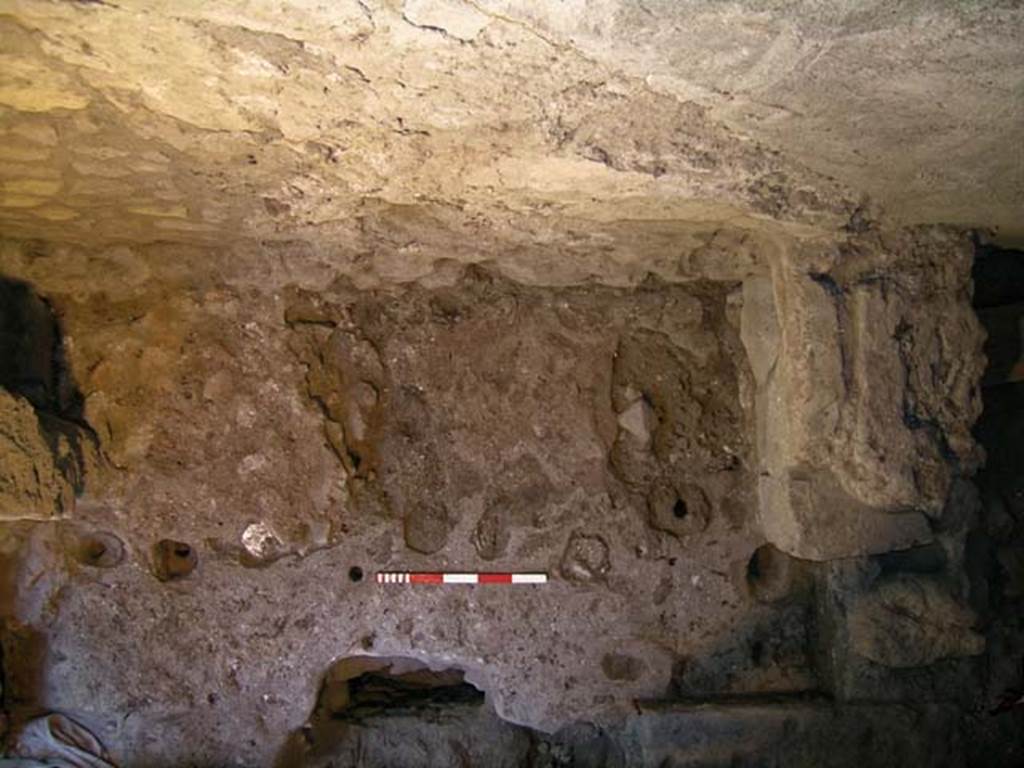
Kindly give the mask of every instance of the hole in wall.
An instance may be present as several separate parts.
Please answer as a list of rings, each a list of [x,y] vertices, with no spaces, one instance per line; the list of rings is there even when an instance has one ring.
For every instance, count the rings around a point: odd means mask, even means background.
[[[343,765],[378,766],[420,765],[483,766],[575,766],[582,768],[624,768],[626,762],[619,741],[606,730],[588,723],[573,723],[550,735],[502,720],[487,703],[485,692],[467,680],[463,669],[406,657],[378,657],[355,654],[335,661],[325,673],[314,708],[305,725],[293,733],[275,761],[276,768],[325,768]]]
[[[749,594],[758,602],[774,602],[789,596],[793,586],[792,558],[772,545],[766,544],[757,548],[750,557],[746,566],[746,583]]]
[[[322,703],[329,706],[329,715],[335,719],[356,719],[373,715],[393,715],[424,708],[434,708],[454,704],[481,705],[484,700],[484,693],[466,681],[463,670],[453,668],[436,670],[417,662],[404,659],[352,659],[337,665],[326,681],[322,694]]]
[[[74,559],[83,565],[95,568],[111,568],[120,564],[124,558],[124,543],[113,533],[98,531],[90,532],[74,532],[70,534],[71,538],[68,549]]]
[[[754,601],[762,603],[776,603],[781,601],[804,600],[813,589],[813,564],[795,557],[767,543],[754,550],[745,562],[735,564],[733,573],[737,583],[742,582],[748,594]]]
[[[324,677],[312,719],[345,720],[358,720],[370,717],[405,715],[418,710],[432,709],[455,704],[478,706],[484,703],[484,692],[465,680],[465,671],[456,667],[432,666],[414,658],[358,655],[343,658],[332,664]]]
[[[168,539],[164,539],[157,542],[154,548],[154,574],[161,581],[172,581],[184,578],[193,572],[198,562],[198,558],[194,548],[187,543]]]
[[[688,513],[688,508],[686,502],[680,498],[675,501],[672,510],[673,516],[678,520],[685,519]]]
[[[315,706],[305,726],[293,734],[276,763],[277,767],[328,765],[335,755],[344,754],[354,730],[371,740],[385,742],[406,730],[417,731],[422,723],[428,727],[446,712],[453,717],[473,718],[475,711],[484,706],[485,692],[467,682],[462,668],[434,667],[414,658],[357,655],[339,659],[329,667],[323,678]]]

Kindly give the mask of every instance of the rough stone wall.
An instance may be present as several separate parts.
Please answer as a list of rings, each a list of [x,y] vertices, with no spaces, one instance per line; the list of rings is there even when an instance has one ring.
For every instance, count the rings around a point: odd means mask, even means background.
[[[927,543],[931,538],[927,517],[936,517],[944,507],[953,477],[974,472],[981,457],[969,431],[980,412],[980,379],[983,368],[981,328],[970,306],[970,246],[961,236],[920,230],[893,237],[867,236],[797,266],[790,257],[776,266],[771,281],[764,277],[745,285],[744,338],[759,375],[758,424],[763,472],[760,480],[761,518],[768,538],[799,558],[823,559],[881,552]]]
[[[804,561],[874,554],[935,541],[950,484],[978,460],[967,430],[975,411],[979,332],[968,307],[967,241],[951,233],[911,230],[743,252],[742,240],[719,234],[718,259],[697,247],[683,259],[689,279],[673,283],[651,278],[633,286],[544,287],[513,282],[497,272],[441,264],[430,281],[366,290],[346,275],[316,290],[287,282],[306,262],[269,269],[261,289],[232,253],[164,247],[99,251],[7,244],[4,269],[37,285],[63,318],[67,356],[103,460],[90,467],[68,523],[56,529],[25,524],[4,530],[19,558],[6,655],[39,671],[13,693],[19,705],[73,712],[128,763],[185,760],[267,762],[310,713],[322,675],[337,655],[356,652],[414,658],[464,669],[504,719],[552,731],[575,722],[622,723],[637,699],[826,694],[856,699],[891,687],[890,669],[983,651],[963,602],[963,582],[888,578],[875,564],[819,573]],[[348,575],[354,566],[367,574],[382,568],[537,568],[555,577],[543,591],[390,592]],[[939,538],[955,569],[966,528],[949,527]],[[907,686],[881,697],[899,703]],[[200,648],[203,664],[182,664]],[[789,497],[768,492],[788,483]]]
[[[274,764],[288,740],[303,740],[339,656],[398,657],[460,672],[486,694],[488,706],[429,710],[445,727],[429,748],[438,762],[524,760],[533,765],[780,761],[932,764],[947,753],[966,765],[1002,726],[979,725],[994,670],[1006,670],[1014,627],[985,625],[979,561],[979,518],[999,542],[1003,569],[1013,568],[1012,525],[983,510],[969,480],[982,458],[970,431],[978,415],[982,333],[970,307],[972,243],[963,231],[914,223],[952,220],[1019,236],[1020,163],[1012,162],[1021,78],[1020,11],[998,2],[946,5],[627,3],[605,0],[524,6],[505,2],[55,3],[32,0],[0,7],[0,319],[0,582],[5,706],[15,726],[42,709],[68,712],[95,733],[122,765]],[[371,583],[375,569],[539,569],[552,575],[544,589],[393,591]],[[299,764],[354,755],[386,765],[399,737],[416,740],[430,720],[386,707],[325,752],[300,750]],[[506,744],[503,757],[473,736]]]
[[[95,437],[81,419],[80,396],[66,364],[59,323],[51,307],[26,284],[0,278],[0,448],[4,469],[0,477],[0,517],[7,519],[30,518],[43,519],[72,512],[75,495],[83,490],[83,475],[88,465],[95,463]]]
[[[3,415],[0,424],[0,454],[5,468],[0,478],[0,516],[7,518],[35,517],[41,519],[57,515],[73,507],[73,489],[56,468],[52,451],[41,431],[37,414],[28,402],[4,391],[0,391],[0,411]]]

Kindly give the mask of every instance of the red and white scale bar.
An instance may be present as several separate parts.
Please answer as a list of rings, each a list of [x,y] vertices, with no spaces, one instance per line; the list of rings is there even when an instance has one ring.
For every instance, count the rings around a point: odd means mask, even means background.
[[[542,584],[547,583],[548,577],[546,573],[506,573],[484,572],[377,572],[375,581],[380,584]]]

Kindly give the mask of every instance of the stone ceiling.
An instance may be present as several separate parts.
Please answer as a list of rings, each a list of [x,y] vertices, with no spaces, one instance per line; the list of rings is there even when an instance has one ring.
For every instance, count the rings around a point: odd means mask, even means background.
[[[1023,14],[1015,3],[848,3],[820,4],[586,1],[559,3],[434,0],[271,3],[257,0],[227,3],[88,1],[0,3],[0,180],[0,227],[7,236],[96,245],[172,242],[202,245],[248,242],[309,251],[348,265],[370,257],[383,277],[416,278],[441,260],[504,259],[512,275],[572,282],[622,266],[622,275],[677,257],[681,239],[705,245],[726,229],[734,242],[749,236],[813,238],[879,217],[900,224],[941,222],[990,229],[1006,241],[1024,236],[1019,213],[1024,190],[1020,135],[1024,89]],[[546,267],[516,263],[527,250]]]

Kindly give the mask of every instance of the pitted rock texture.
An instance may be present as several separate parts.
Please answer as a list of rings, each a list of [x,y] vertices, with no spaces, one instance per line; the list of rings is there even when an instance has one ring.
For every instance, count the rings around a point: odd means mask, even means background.
[[[984,377],[983,331],[972,309],[971,261],[989,241],[1023,238],[1018,130],[1024,72],[1023,13],[1016,3],[750,3],[492,0],[101,2],[28,1],[0,6],[0,619],[4,726],[55,710],[90,729],[120,766],[361,764],[578,766],[715,764],[967,765],[1024,762],[1017,694],[1022,583],[1016,465],[1003,437],[981,496],[969,479],[985,458],[972,433],[986,383],[987,437],[1017,425],[1013,376],[1020,356],[998,329],[1014,328],[1024,293],[984,308],[997,365]],[[546,586],[420,588],[375,583],[377,570],[544,570]],[[430,669],[411,681],[380,672],[387,659]]]
[[[0,411],[3,415],[0,424],[0,453],[4,466],[0,479],[0,517],[15,518],[22,516],[46,518],[58,514],[72,504],[72,492],[56,468],[50,448],[41,433],[36,413],[28,403],[0,390]]]
[[[858,600],[849,619],[853,651],[879,664],[896,667],[921,667],[945,657],[979,655],[984,649],[984,639],[972,629],[978,619],[951,595],[944,591],[940,583],[918,576],[905,577],[879,582],[875,589]]]
[[[932,538],[927,517],[940,517],[956,475],[976,471],[981,457],[969,429],[980,412],[983,331],[969,305],[971,248],[963,239],[943,230],[923,230],[895,235],[869,234],[838,247],[810,270],[783,264],[787,277],[774,276],[770,292],[764,280],[753,280],[745,286],[740,331],[759,381],[755,407],[762,468],[759,485],[761,519],[770,541],[795,556],[819,560],[858,554],[873,554],[927,543]]]
[[[960,548],[965,516],[954,476],[970,467],[975,447],[964,439],[974,405],[971,386],[946,387],[978,370],[976,329],[966,311],[964,240],[949,232],[911,231],[892,235],[845,234],[826,246],[750,240],[745,254],[730,234],[710,238],[738,258],[725,262],[689,252],[686,281],[650,277],[630,285],[550,286],[510,280],[503,265],[464,267],[441,258],[430,280],[369,288],[343,274],[314,290],[286,264],[268,262],[260,285],[224,251],[166,245],[102,250],[7,242],[2,252],[8,275],[33,283],[62,319],[62,348],[101,458],[86,465],[69,529],[24,523],[3,528],[12,568],[4,655],[23,668],[9,681],[13,714],[55,708],[100,731],[105,745],[124,763],[243,760],[265,765],[309,716],[324,672],[341,653],[401,656],[461,669],[486,692],[498,718],[548,732],[583,722],[620,725],[639,699],[795,695],[884,690],[889,680],[850,653],[843,585],[822,575],[812,590],[802,567],[753,584],[749,564],[767,541],[796,556],[853,558],[901,546],[899,516],[912,515],[922,540]],[[911,486],[915,508],[908,512],[885,497],[888,467],[838,461],[847,432],[810,429],[839,413],[838,426],[862,424],[876,406],[899,414],[908,402],[920,418],[873,424],[867,449],[908,439],[923,452],[947,444],[933,484]],[[846,347],[857,335],[819,335],[820,345],[806,346],[800,312],[804,290],[814,288],[837,323],[872,264],[886,288],[876,314],[901,318],[902,337],[915,342],[901,357],[898,338],[868,365]],[[545,570],[553,580],[544,588],[433,590],[385,587],[352,572],[443,569]],[[795,456],[844,478],[860,505],[812,504],[796,519],[759,492],[767,474],[787,469]],[[808,363],[880,377],[878,400],[862,397],[843,374],[805,389]],[[867,543],[828,523],[837,513],[881,533]],[[931,302],[964,322],[938,326],[924,309]],[[932,636],[921,634],[916,659],[933,659]],[[766,313],[779,327],[753,333],[755,313]],[[122,543],[109,568],[96,543]],[[926,289],[924,304],[901,290],[901,281]],[[928,507],[947,485],[951,489],[940,511]],[[866,574],[850,591],[867,592],[875,582]],[[181,667],[202,648],[203,663]]]
[[[655,528],[678,535],[702,533],[727,496],[752,492],[745,428],[750,420],[739,405],[739,379],[745,377],[738,337],[726,318],[726,285],[667,286],[653,282],[633,291],[603,289],[541,290],[515,286],[477,271],[450,288],[370,294],[338,291],[335,301],[320,298],[321,313],[303,312],[309,298],[298,293],[296,308],[285,309],[308,372],[309,394],[325,411],[325,434],[349,476],[353,507],[401,520],[405,542],[412,550],[433,556],[470,524],[470,539],[485,559],[528,566],[551,526],[603,494],[634,497]],[[581,532],[566,554],[563,571],[578,578],[603,578],[608,567],[592,538]],[[644,444],[622,425],[622,414],[639,403],[649,403],[652,434]]]
[[[35,705],[73,711],[91,725],[128,706],[138,714],[103,734],[107,747],[127,762],[184,757],[166,738],[152,743],[145,734],[156,722],[194,757],[215,762],[240,753],[260,765],[308,715],[320,676],[335,656],[352,648],[452,663],[479,680],[501,717],[547,731],[589,718],[613,719],[636,698],[658,697],[668,689],[675,653],[722,635],[749,610],[744,584],[730,573],[761,542],[749,525],[755,510],[728,506],[753,497],[739,381],[748,376],[727,306],[734,287],[723,283],[551,289],[525,286],[473,269],[449,286],[362,291],[341,283],[315,294],[294,288],[268,296],[225,287],[167,292],[149,282],[117,294],[58,295],[84,402],[110,463],[90,474],[74,515],[83,535],[115,534],[124,544],[124,559],[116,568],[85,567],[78,543],[66,565],[45,559],[64,545],[51,529],[17,529],[21,548],[39,551],[41,575],[32,589],[18,594],[12,612],[47,635],[46,690],[18,692]],[[351,569],[482,568],[547,570],[556,580],[545,589],[394,591],[346,577]],[[630,448],[650,470],[622,479],[608,455],[624,430],[615,410],[646,394],[656,418],[647,457]],[[649,502],[675,470],[687,479],[674,494],[700,486],[706,509],[689,502],[697,527],[667,532],[651,524]],[[276,540],[269,557],[252,555],[254,523]],[[173,672],[175,658],[191,655],[203,647],[214,655],[189,671]],[[656,344],[659,356],[622,368],[635,343]],[[600,661],[611,653],[644,660],[609,676]],[[238,728],[262,734],[253,745],[237,745]],[[115,593],[122,609],[114,614],[102,607]],[[183,737],[200,730],[209,734],[198,742]]]

